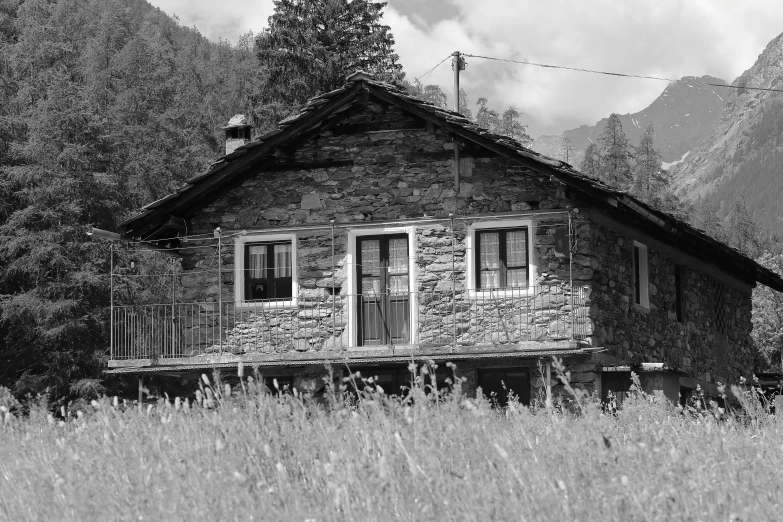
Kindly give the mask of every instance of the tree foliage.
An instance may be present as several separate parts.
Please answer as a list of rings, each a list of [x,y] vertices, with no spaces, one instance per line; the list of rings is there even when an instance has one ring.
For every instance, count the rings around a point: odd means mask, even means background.
[[[385,3],[366,0],[275,0],[275,12],[269,19],[269,26],[255,38],[255,49],[261,68],[255,100],[254,122],[261,127],[269,127],[301,107],[313,96],[342,86],[347,76],[360,69],[383,81],[394,82],[402,79],[404,75],[393,48],[394,40],[389,28],[381,23]]]
[[[0,2],[0,231],[0,383],[11,385],[16,393],[38,393],[48,388],[55,398],[97,390],[104,351],[108,345],[109,255],[108,245],[90,241],[85,232],[90,225],[112,230],[142,204],[158,198],[207,166],[222,148],[221,124],[245,108],[257,67],[249,36],[235,45],[210,43],[193,30],[184,28],[142,0],[111,1],[83,0]]]
[[[753,313],[752,318],[753,328],[752,335],[757,351],[760,367],[767,371],[783,371],[781,364],[781,353],[783,353],[783,294],[761,285],[753,289]],[[783,253],[766,251],[758,259],[759,263],[766,267],[783,276]]]

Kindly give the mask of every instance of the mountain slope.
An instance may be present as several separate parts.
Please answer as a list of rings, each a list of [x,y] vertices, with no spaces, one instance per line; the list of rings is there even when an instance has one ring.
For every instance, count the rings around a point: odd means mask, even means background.
[[[703,199],[709,200],[719,208],[719,215],[725,216],[737,198],[743,195],[756,220],[770,232],[779,234],[783,224],[783,97],[780,93],[752,90],[743,87],[783,88],[783,33],[769,43],[754,65],[732,83],[740,89],[728,90],[725,114],[712,137],[695,148],[681,164],[672,169],[678,194],[692,201]]]
[[[723,114],[725,99],[719,88],[694,83],[672,82],[664,90],[647,108],[636,113],[620,115],[623,127],[632,144],[636,144],[649,122],[654,125],[656,136],[656,145],[660,152],[664,162],[671,163],[678,161],[690,150],[712,134],[720,121]],[[591,126],[584,125],[579,128],[565,131],[562,136],[543,136],[537,139],[533,145],[534,150],[565,160],[564,138],[570,139],[569,163],[577,166],[582,160],[585,150],[591,142],[597,141],[606,123],[605,118]],[[726,83],[722,80],[709,76],[698,78],[685,76],[682,80],[693,80],[712,83]]]

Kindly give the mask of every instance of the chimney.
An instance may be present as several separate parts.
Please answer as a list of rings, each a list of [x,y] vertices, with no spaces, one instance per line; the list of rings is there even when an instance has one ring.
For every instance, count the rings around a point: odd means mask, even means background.
[[[249,142],[251,138],[251,126],[248,122],[247,118],[242,114],[237,114],[230,119],[227,126],[223,128],[226,136],[225,147],[225,154],[227,155],[231,153],[239,147]]]

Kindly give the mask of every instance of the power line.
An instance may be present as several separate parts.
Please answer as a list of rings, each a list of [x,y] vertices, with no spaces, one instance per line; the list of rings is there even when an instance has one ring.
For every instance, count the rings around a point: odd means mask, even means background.
[[[779,92],[783,92],[783,89],[766,88],[762,87],[738,86],[708,82],[698,80],[674,79],[662,77],[630,74],[604,71],[539,63],[521,60],[508,59],[469,54],[463,53],[463,56],[490,60],[528,65],[545,68],[567,70],[612,76],[643,79],[691,84],[697,84],[714,87],[754,90],[758,91]]]
[[[433,71],[442,64],[449,58],[453,55],[449,54],[441,61],[436,65],[426,72],[418,77],[416,77],[413,79],[417,81],[419,80]]]

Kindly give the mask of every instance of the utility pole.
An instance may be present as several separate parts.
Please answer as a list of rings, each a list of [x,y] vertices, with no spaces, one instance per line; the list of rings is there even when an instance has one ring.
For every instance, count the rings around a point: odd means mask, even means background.
[[[459,72],[467,67],[463,57],[459,51],[455,51],[452,55],[452,68],[454,72],[454,112],[459,112],[460,109],[459,104],[460,95],[459,78]],[[455,192],[458,194],[460,190],[460,157],[459,144],[454,140],[454,180]]]

